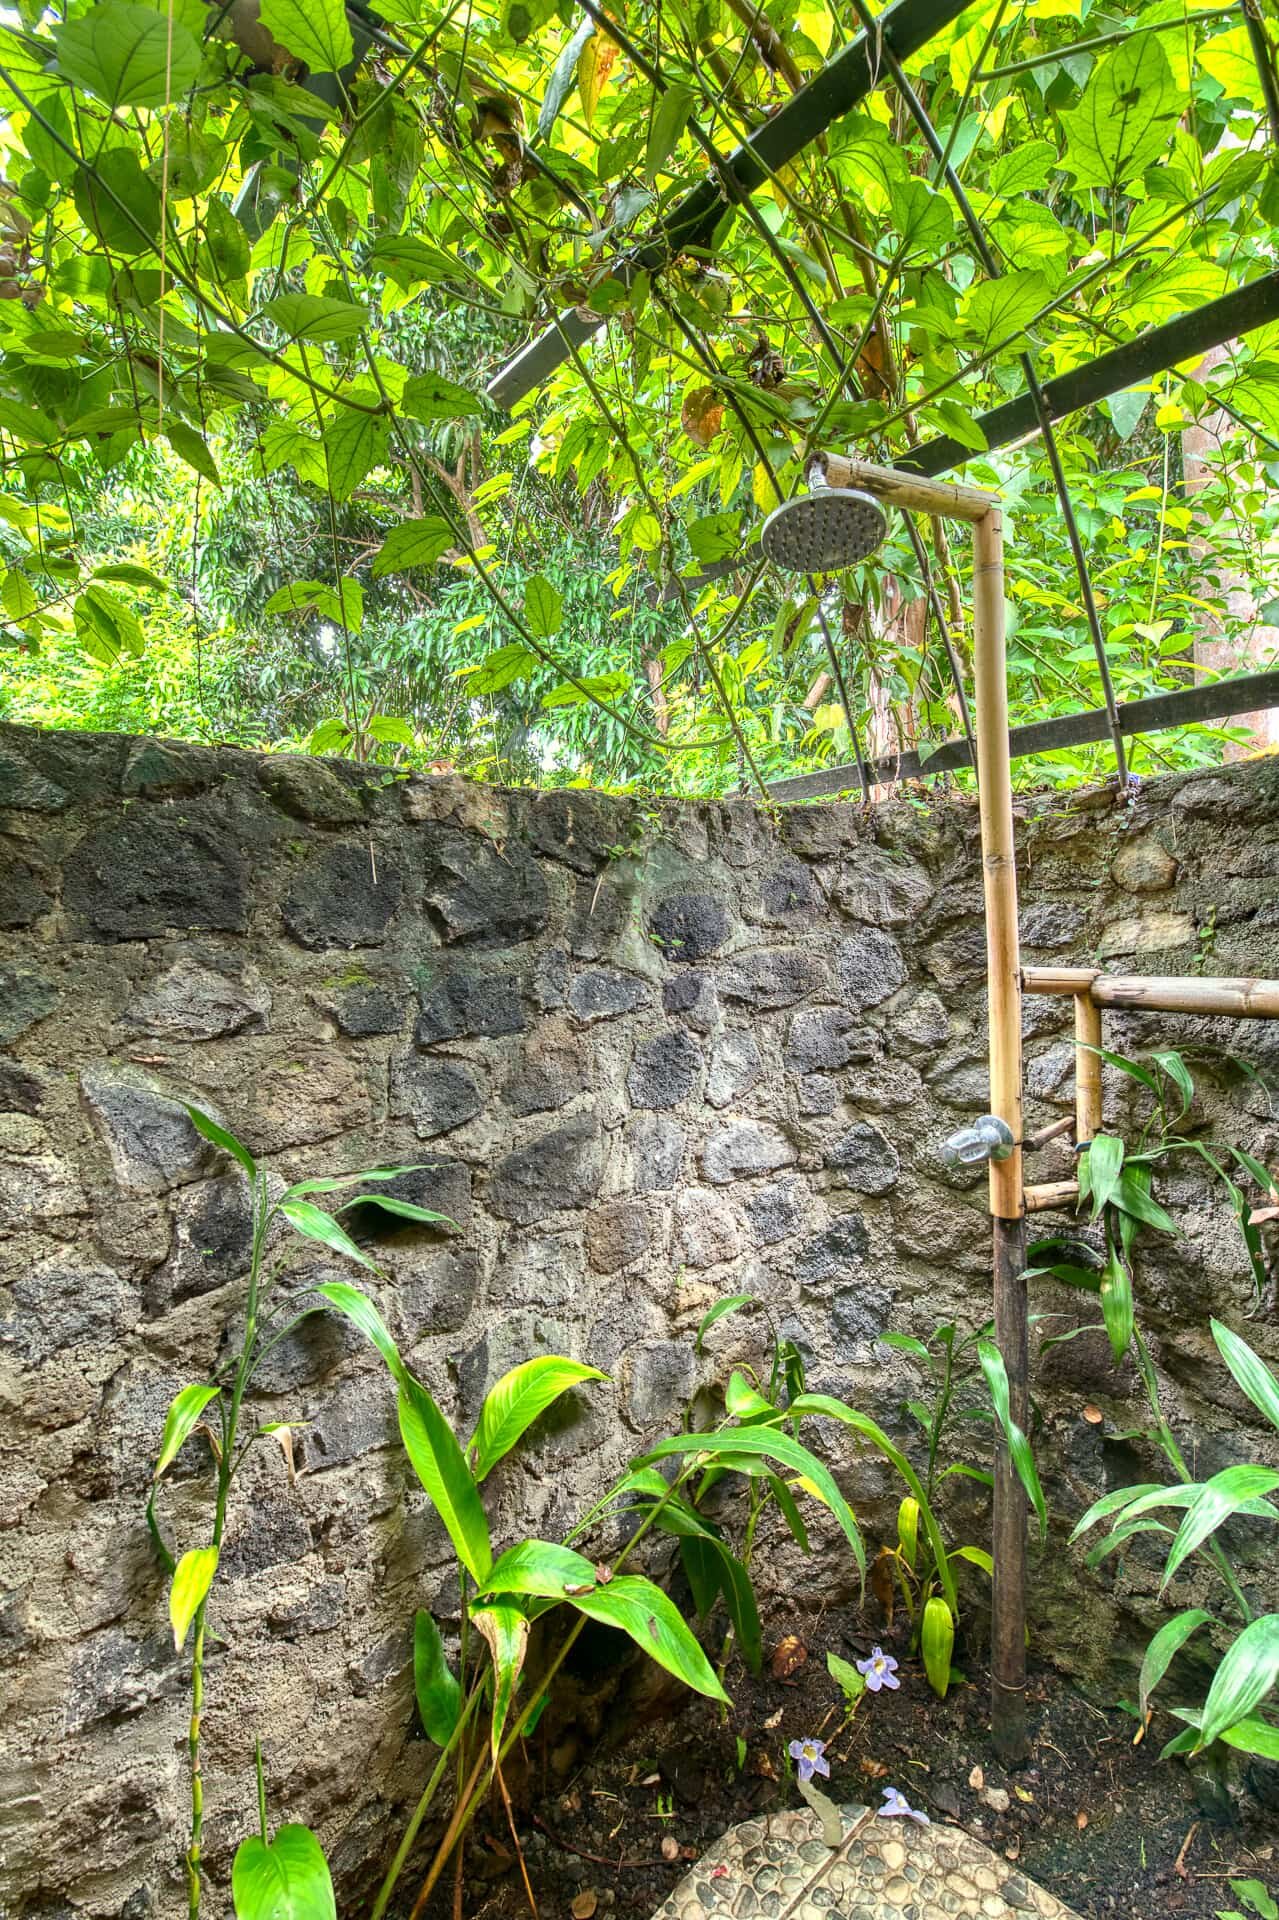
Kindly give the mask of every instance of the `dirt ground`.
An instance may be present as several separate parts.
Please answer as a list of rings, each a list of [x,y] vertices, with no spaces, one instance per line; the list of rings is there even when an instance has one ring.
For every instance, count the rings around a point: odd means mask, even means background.
[[[828,1789],[837,1801],[877,1803],[885,1785],[894,1785],[935,1820],[956,1823],[1010,1859],[1090,1920],[1120,1914],[1135,1920],[1211,1920],[1240,1906],[1229,1879],[1253,1879],[1279,1893],[1279,1794],[1273,1767],[1230,1792],[1210,1773],[1157,1755],[1177,1723],[1157,1719],[1149,1739],[1134,1748],[1135,1719],[1120,1708],[1101,1712],[1050,1671],[1032,1671],[1029,1701],[1031,1756],[1025,1769],[1007,1774],[991,1756],[986,1675],[975,1667],[939,1702],[902,1640],[844,1611],[802,1625],[786,1647],[775,1629],[758,1679],[735,1663],[728,1669],[729,1712],[689,1694],[649,1697],[638,1729],[576,1746],[553,1729],[534,1745],[514,1816],[542,1920],[646,1920],[694,1859],[727,1827],[754,1814],[799,1803],[785,1752],[791,1739],[815,1735],[827,1741],[833,1774]],[[509,1920],[528,1911],[505,1818],[497,1804],[478,1820],[465,1863],[465,1920]],[[824,1658],[829,1648],[848,1661],[868,1654],[873,1636],[900,1659],[901,1689],[864,1697],[850,1724]],[[434,1920],[456,1920],[451,1872],[430,1911]],[[635,1721],[617,1706],[614,1725]]]

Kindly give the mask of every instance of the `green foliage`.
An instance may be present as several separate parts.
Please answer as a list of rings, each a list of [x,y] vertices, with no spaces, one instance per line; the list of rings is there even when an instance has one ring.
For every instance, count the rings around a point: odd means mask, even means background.
[[[815,73],[849,29],[825,1],[768,0],[758,34],[732,10],[640,5],[625,33],[662,49],[661,86],[596,26],[524,2],[486,11],[401,0],[373,55],[340,0],[265,0],[261,16],[113,0],[62,0],[50,10],[20,9],[2,31],[8,165],[0,219],[0,573],[6,717],[342,751],[401,765],[445,761],[507,780],[719,791],[851,757],[845,713],[823,690],[826,655],[810,592],[754,568],[751,544],[763,513],[796,488],[810,447],[848,445],[890,462],[919,437],[949,433],[970,452],[969,478],[1003,489],[1010,523],[1009,682],[1015,720],[1099,704],[1097,671],[1043,447],[988,451],[975,418],[1023,387],[1023,350],[1047,378],[1270,269],[1279,209],[1248,32],[1211,12],[1169,22],[1141,0],[1121,0],[1083,53],[1073,11],[948,25],[908,63],[1003,270],[990,280],[944,181],[886,82],[717,229],[712,247],[641,268],[637,253],[656,218],[707,173],[706,143],[726,149]],[[1169,372],[1060,424],[1058,438],[1121,701],[1183,683],[1197,637],[1242,644],[1252,625],[1230,588],[1245,578],[1262,604],[1279,596],[1279,342],[1272,327],[1238,341],[1219,366]],[[828,609],[858,641],[846,662],[855,727],[881,751],[957,732],[949,670],[916,553],[895,525],[880,558],[829,584]],[[483,399],[484,382],[551,313],[589,308],[608,322],[506,420]],[[1154,765],[1210,762],[1228,729],[1198,728],[1134,747]],[[1018,767],[1026,780],[1075,781],[1107,767],[1104,749],[1075,749]],[[968,559],[932,551],[933,582],[969,601]],[[1211,421],[1215,450],[1190,474],[1181,435]]]

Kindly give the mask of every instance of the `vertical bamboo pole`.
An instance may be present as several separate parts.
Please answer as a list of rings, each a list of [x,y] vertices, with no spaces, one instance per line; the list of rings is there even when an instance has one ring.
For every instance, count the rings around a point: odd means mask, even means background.
[[[1025,1431],[1028,1423],[1028,1331],[1024,1250],[1020,959],[1006,680],[1002,517],[994,506],[974,526],[974,676],[987,956],[991,1112],[1008,1123],[1017,1145],[1006,1160],[991,1163],[989,1204],[992,1216],[995,1337],[1008,1373],[1012,1419]],[[1026,1498],[1001,1435],[996,1456],[993,1541],[992,1732],[997,1752],[1012,1763],[1025,1756],[1025,1652]]]
[[[1081,1146],[1101,1129],[1102,1122],[1102,1060],[1096,1051],[1103,1043],[1102,1012],[1092,999],[1089,990],[1074,995],[1075,1073],[1076,1095],[1076,1143]]]

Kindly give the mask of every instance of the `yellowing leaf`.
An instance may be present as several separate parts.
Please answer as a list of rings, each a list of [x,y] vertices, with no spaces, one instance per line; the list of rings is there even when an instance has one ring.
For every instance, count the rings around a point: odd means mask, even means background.
[[[618,50],[615,44],[597,31],[586,42],[579,57],[577,67],[577,85],[585,121],[588,127],[592,126],[601,94],[616,61]]]

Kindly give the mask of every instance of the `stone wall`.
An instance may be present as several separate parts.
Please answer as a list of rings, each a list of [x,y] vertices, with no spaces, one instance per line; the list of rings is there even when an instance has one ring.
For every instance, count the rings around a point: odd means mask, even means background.
[[[900,1431],[914,1373],[876,1334],[986,1318],[990,1288],[983,1176],[944,1175],[937,1142],[986,1103],[982,926],[975,807],[916,795],[882,808],[658,804],[579,793],[503,793],[451,778],[399,781],[331,762],[0,728],[0,1043],[0,1438],[1,1912],[19,1916],[179,1914],[186,1661],[175,1656],[142,1511],[167,1401],[217,1362],[241,1306],[247,1223],[243,1184],[174,1103],[198,1098],[285,1179],[384,1163],[425,1163],[402,1188],[456,1223],[437,1232],[363,1230],[387,1277],[369,1283],[411,1362],[463,1427],[498,1374],[536,1351],[559,1350],[601,1366],[611,1382],[580,1390],[488,1484],[495,1535],[559,1535],[614,1470],[761,1343],[759,1321],[726,1319],[697,1357],[692,1336],[706,1305],[728,1291],[756,1291],[808,1356],[811,1382],[870,1408]],[[206,1717],[209,1863],[217,1881],[253,1820],[252,1737],[267,1745],[275,1811],[317,1824],[348,1887],[380,1859],[425,1776],[429,1751],[413,1731],[408,1625],[417,1604],[451,1608],[446,1540],[400,1453],[384,1370],[341,1324],[317,1317],[276,1350],[262,1383],[262,1416],[301,1419],[295,1485],[269,1443],[249,1465],[228,1530]],[[1279,973],[1279,761],[1154,783],[1126,810],[1088,799],[1028,802],[1021,824],[1027,957],[1169,971]],[[1139,1447],[1110,1438],[1133,1423],[1132,1377],[1093,1335],[1059,1346],[1038,1370],[1039,1446],[1058,1538],[1038,1563],[1038,1644],[1094,1682],[1104,1680],[1120,1607],[1153,1618],[1149,1567],[1085,1578],[1059,1548],[1067,1526],[1102,1487],[1147,1475]],[[1174,1417],[1204,1471],[1267,1448],[1210,1346],[1209,1309],[1242,1326],[1253,1296],[1232,1218],[1190,1167],[1163,1188],[1188,1225],[1184,1242],[1143,1258],[1140,1297]],[[1112,1045],[1167,1039],[1217,1050],[1205,1083],[1218,1125],[1273,1157],[1277,1136],[1265,1087],[1223,1057],[1233,1049],[1274,1081],[1279,1026],[1112,1020]],[[1027,1006],[1032,1125],[1071,1102],[1068,1006],[1044,999]],[[197,1438],[160,1498],[165,1526],[182,1547],[205,1539],[209,1457]],[[832,1549],[813,1567],[765,1544],[764,1586],[817,1601],[850,1586],[847,1561]],[[896,1506],[891,1482],[832,1436],[823,1442],[873,1535]],[[1037,1178],[1065,1176],[1061,1146],[1039,1156]],[[1275,1356],[1270,1316],[1247,1331]],[[980,1458],[981,1429],[965,1425],[960,1444]]]

